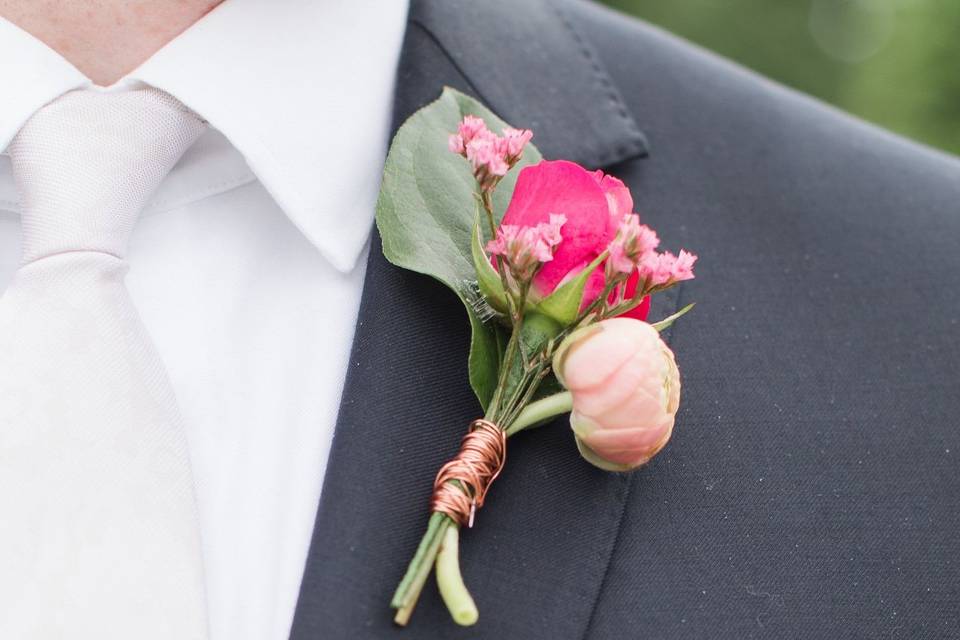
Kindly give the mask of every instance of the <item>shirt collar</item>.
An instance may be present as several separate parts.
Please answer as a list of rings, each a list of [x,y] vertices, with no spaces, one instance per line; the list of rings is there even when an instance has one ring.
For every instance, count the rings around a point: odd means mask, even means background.
[[[169,92],[212,124],[242,153],[253,172],[290,219],[336,268],[346,271],[354,267],[369,238],[391,122],[395,74],[406,22],[407,2],[399,0],[283,0],[227,0],[150,58],[118,84],[143,82]],[[0,78],[8,90],[6,99],[0,102],[0,148],[4,148],[34,110],[69,90],[90,84],[88,79],[55,52],[8,22],[0,20]]]
[[[89,84],[89,80],[54,51],[32,36],[6,20],[0,18],[0,81],[4,88],[4,95],[0,102],[0,149],[4,149],[30,116],[42,106],[67,91]]]

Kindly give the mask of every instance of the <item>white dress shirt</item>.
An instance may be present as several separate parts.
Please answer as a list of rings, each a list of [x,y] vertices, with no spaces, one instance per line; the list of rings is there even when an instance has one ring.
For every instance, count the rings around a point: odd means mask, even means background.
[[[306,558],[352,342],[375,203],[388,140],[395,72],[406,20],[407,3],[399,0],[228,0],[110,89],[115,91],[144,83],[166,90],[210,122],[210,130],[188,151],[149,203],[130,243],[128,287],[167,367],[185,419],[200,513],[212,640],[282,640],[288,637]],[[71,89],[92,83],[49,47],[0,18],[0,149],[4,149],[26,119],[45,103]],[[6,288],[19,262],[19,217],[8,157],[0,157],[0,291]]]

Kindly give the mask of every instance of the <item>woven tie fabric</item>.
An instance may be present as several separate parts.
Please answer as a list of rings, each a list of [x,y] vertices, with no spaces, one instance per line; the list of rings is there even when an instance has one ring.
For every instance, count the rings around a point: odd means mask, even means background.
[[[27,122],[8,148],[21,198],[24,261],[0,301],[0,639],[203,639],[208,637],[197,514],[183,427],[165,370],[124,287],[126,245],[141,208],[179,158],[201,133],[205,124],[171,96],[150,88],[124,92],[74,91],[43,107]]]

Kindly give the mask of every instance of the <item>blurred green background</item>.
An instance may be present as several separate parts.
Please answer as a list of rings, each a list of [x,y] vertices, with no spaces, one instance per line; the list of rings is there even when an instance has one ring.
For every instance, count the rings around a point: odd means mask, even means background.
[[[901,134],[954,153],[960,153],[960,0],[604,0],[609,5],[658,25],[774,79]]]

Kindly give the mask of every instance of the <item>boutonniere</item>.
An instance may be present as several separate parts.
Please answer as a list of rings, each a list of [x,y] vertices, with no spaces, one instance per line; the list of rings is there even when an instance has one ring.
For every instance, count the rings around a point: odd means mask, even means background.
[[[440,469],[435,479],[426,531],[391,602],[397,624],[406,625],[427,578],[435,567],[439,591],[454,620],[461,625],[475,624],[479,613],[464,583],[458,561],[459,533],[470,527],[507,459],[507,439],[568,412],[573,434],[571,441],[586,461],[611,472],[629,471],[649,461],[670,439],[680,396],[680,379],[674,355],[658,334],[693,305],[659,322],[646,323],[650,296],[693,277],[694,254],[660,252],[658,234],[640,222],[627,187],[617,178],[562,160],[545,161],[532,143],[530,131],[511,128],[478,102],[448,87],[438,100],[412,115],[399,130],[389,151],[376,212],[385,256],[395,265],[434,277],[449,287],[463,302],[472,331],[467,374],[479,401],[478,416],[467,428],[458,454]]]

